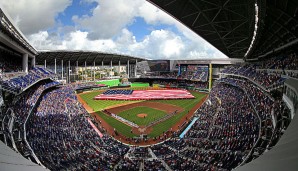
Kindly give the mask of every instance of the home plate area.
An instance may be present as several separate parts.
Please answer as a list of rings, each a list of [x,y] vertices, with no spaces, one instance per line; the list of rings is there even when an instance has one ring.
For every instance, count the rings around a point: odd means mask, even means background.
[[[109,89],[93,98],[96,100],[159,100],[178,99],[193,99],[195,98],[191,93],[186,90],[180,89],[167,89],[149,90],[151,89],[145,90],[135,90],[117,89],[113,90]]]

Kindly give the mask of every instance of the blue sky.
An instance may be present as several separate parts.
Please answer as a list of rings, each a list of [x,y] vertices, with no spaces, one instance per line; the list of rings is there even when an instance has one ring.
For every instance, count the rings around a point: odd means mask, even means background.
[[[48,1],[36,0],[12,0],[8,1],[1,1],[0,6],[10,15],[14,22],[24,34],[32,45],[39,50],[89,50],[123,54],[154,59],[188,59],[211,58],[223,58],[227,57],[220,52],[204,40],[177,21],[145,0],[52,0]]]
[[[60,22],[64,24],[65,25],[75,26],[75,24],[72,19],[72,16],[76,15],[81,17],[85,15],[92,16],[92,9],[94,9],[98,4],[97,2],[93,2],[89,3],[77,0],[73,0],[71,5],[67,6],[67,7],[63,12],[59,12],[57,16],[55,18],[57,22]]]

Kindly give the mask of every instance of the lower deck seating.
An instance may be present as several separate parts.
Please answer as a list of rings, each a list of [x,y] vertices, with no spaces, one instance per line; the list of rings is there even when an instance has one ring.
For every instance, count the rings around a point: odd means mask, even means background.
[[[281,101],[273,99],[256,86],[244,80],[222,79],[212,89],[207,100],[194,115],[199,118],[182,139],[174,137],[158,145],[151,146],[147,148],[138,148],[130,147],[119,142],[106,134],[101,138],[87,121],[86,112],[74,93],[76,85],[68,85],[42,93],[45,87],[56,84],[52,82],[34,86],[23,93],[19,103],[12,106],[13,110],[19,123],[23,123],[29,111],[33,106],[37,105],[29,119],[26,126],[26,133],[29,144],[40,161],[48,168],[52,170],[144,170],[165,170],[169,168],[173,170],[230,170],[245,162],[252,153],[256,147],[269,148],[275,145],[287,125],[278,122],[274,129],[274,118],[281,118],[287,110],[285,106],[281,109]],[[16,145],[24,156],[27,147],[22,141]],[[39,95],[41,100],[37,102]]]

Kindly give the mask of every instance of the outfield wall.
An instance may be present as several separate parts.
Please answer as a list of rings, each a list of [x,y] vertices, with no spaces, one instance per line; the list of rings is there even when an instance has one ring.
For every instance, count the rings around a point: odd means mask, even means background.
[[[113,86],[118,86],[119,82],[120,83],[119,79],[115,79],[111,80],[103,80],[95,83],[100,84],[104,84],[110,87]]]
[[[149,86],[155,87],[159,87],[174,88],[181,88],[190,90],[194,90],[206,92],[210,92],[208,91],[208,87],[204,88],[196,88],[192,86],[169,86],[157,84],[154,84],[154,81],[171,82],[175,81],[182,82],[188,81],[189,82],[201,82],[199,81],[195,81],[179,79],[167,78],[129,78],[129,81],[133,83],[136,82],[140,82],[149,83]]]
[[[149,83],[139,82],[135,82],[131,84],[131,87],[149,87],[150,86]]]

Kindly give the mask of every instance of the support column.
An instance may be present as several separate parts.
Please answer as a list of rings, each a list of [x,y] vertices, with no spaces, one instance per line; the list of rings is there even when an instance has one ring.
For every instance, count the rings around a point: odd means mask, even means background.
[[[34,55],[31,60],[31,67],[35,67],[35,61],[36,57]]]
[[[104,66],[104,62],[102,60],[102,68]]]
[[[111,75],[112,71],[112,59],[110,62],[110,76],[113,76]]]
[[[56,75],[57,73],[57,69],[56,66],[57,68],[56,64],[57,66],[56,61],[56,57],[54,61],[55,62],[54,67],[54,71]]]
[[[23,72],[29,73],[28,72],[28,54],[24,54],[22,60],[22,68]]]
[[[135,65],[134,72],[134,76],[136,79],[137,75],[137,58],[135,62],[136,62]]]
[[[46,60],[44,60],[44,67],[46,70],[47,67]]]
[[[85,75],[85,80],[87,83],[87,77],[86,64],[86,60],[85,63],[85,69],[84,67]]]
[[[210,93],[212,86],[212,65],[210,62],[209,67],[209,87],[208,88]]]
[[[127,76],[129,79],[130,74],[130,70],[129,59],[127,62]]]
[[[118,73],[120,76],[120,65],[121,63],[119,59],[118,66]]]
[[[78,76],[78,61],[76,61],[76,72]]]
[[[63,81],[63,60],[61,60],[61,78]]]
[[[93,71],[93,76],[94,76],[93,80],[95,81],[95,62],[94,60]]]
[[[70,70],[71,72],[70,67],[70,61],[68,61],[68,83],[70,83]]]

